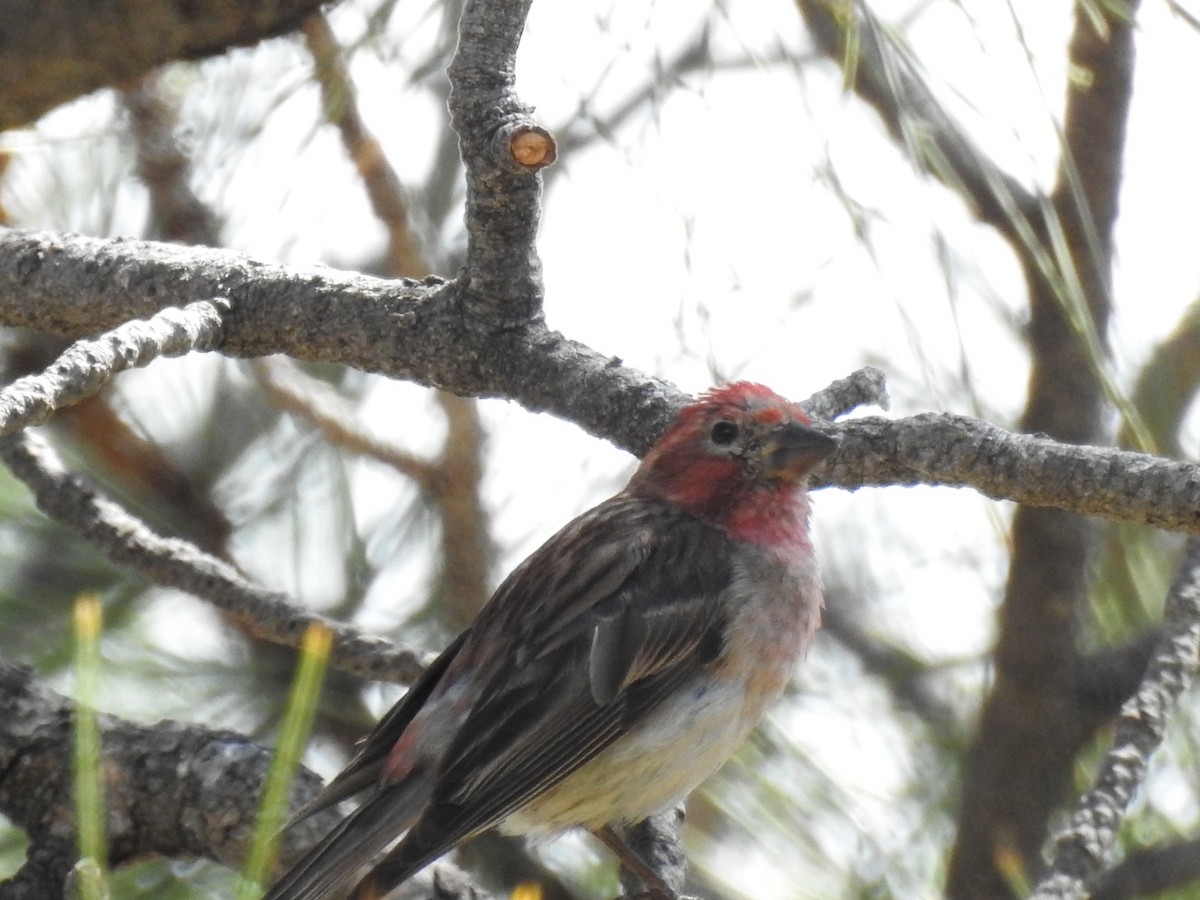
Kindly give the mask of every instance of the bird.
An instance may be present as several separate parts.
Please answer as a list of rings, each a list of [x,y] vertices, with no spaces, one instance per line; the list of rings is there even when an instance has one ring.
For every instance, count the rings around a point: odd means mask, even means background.
[[[355,756],[299,817],[362,793],[366,798],[270,888],[265,900],[320,900],[334,895],[376,900],[458,845],[489,828],[516,835],[549,836],[575,828],[586,828],[614,849],[654,896],[672,896],[664,881],[624,843],[618,829],[678,803],[731,755],[784,688],[820,625],[823,589],[810,533],[809,474],[838,447],[836,438],[814,426],[803,409],[760,384],[741,381],[714,388],[683,407],[619,493],[572,520],[509,574],[467,629],[455,638],[359,745]]]

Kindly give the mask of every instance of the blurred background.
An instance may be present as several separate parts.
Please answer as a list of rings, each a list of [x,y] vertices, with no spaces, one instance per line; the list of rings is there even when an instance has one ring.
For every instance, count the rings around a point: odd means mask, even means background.
[[[1063,160],[1088,149],[1064,114],[1064,96],[1096,76],[1068,58],[1068,44],[1089,21],[1119,32],[1128,4],[901,0],[853,3],[582,2],[533,4],[519,61],[517,89],[559,141],[558,162],[547,171],[541,241],[548,323],[571,337],[694,392],[733,377],[760,381],[797,400],[868,362],[886,371],[895,415],[957,411],[1012,429],[1030,424],[1036,313],[1027,255],[975,203],[958,172],[930,161],[929,101],[945,112],[983,171],[1037,202],[1057,203],[1064,183],[1086,193],[1089,170],[1073,182]],[[127,374],[44,429],[71,463],[161,530],[188,538],[312,609],[435,651],[469,620],[502,576],[568,519],[619,489],[635,460],[569,425],[501,401],[472,401],[336,367],[191,356]],[[463,261],[462,172],[444,101],[461,0],[344,0],[296,32],[85,96],[0,137],[0,205],[10,226],[216,245],[299,266],[323,265],[384,275],[454,274]],[[827,624],[783,701],[740,753],[690,801],[687,839],[697,890],[712,898],[940,897],[965,837],[962,794],[994,675],[1015,540],[1012,509],[965,490],[893,487],[817,494],[815,522],[828,585]],[[1136,11],[1136,67],[1114,198],[1121,212],[1098,267],[1112,263],[1111,294],[1085,361],[1103,391],[1093,443],[1148,437],[1158,453],[1195,457],[1200,185],[1200,121],[1189,98],[1200,81],[1200,6],[1153,0]],[[18,482],[0,474],[0,652],[71,692],[70,603],[84,591],[104,598],[103,710],[148,723],[166,717],[231,728],[272,743],[295,662],[293,651],[254,642],[199,600],[146,585],[41,517]],[[1178,541],[1157,532],[1108,526],[1089,529],[1071,640],[1083,661],[1142,659],[1178,555]],[[1126,853],[1193,843],[1199,822],[1194,702],[1174,724],[1122,836]],[[401,689],[331,673],[306,763],[328,777]],[[115,897],[206,897],[228,889],[227,873],[215,864],[148,861],[125,873]],[[610,896],[617,886],[609,859],[583,838],[566,837],[537,851],[577,897]],[[66,346],[56,338],[8,330],[2,344],[6,378],[42,368]],[[1078,742],[1063,769],[1073,791],[1085,787],[1105,742],[1102,722]],[[0,819],[0,879],[20,863],[24,838]],[[1028,883],[1030,864],[986,851],[1014,896]],[[888,102],[865,96],[880,71],[897,88]],[[1182,877],[1165,896],[1200,896]]]

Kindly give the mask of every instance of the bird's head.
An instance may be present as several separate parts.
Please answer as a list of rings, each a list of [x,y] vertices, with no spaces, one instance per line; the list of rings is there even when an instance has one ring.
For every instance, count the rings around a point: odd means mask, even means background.
[[[727,526],[733,517],[746,515],[747,507],[764,509],[796,496],[812,470],[838,446],[835,439],[813,427],[804,410],[764,386],[748,382],[738,382],[712,390],[683,409],[668,430],[648,452],[629,484],[628,492],[670,502],[691,514]]]

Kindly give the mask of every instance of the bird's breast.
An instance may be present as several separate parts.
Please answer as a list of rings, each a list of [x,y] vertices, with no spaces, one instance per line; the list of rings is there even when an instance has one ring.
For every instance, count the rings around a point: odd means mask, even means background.
[[[728,622],[721,654],[640,720],[629,732],[588,763],[508,817],[499,827],[507,833],[554,833],[577,825],[592,829],[608,824],[638,821],[681,800],[730,757],[790,679],[795,666],[819,624],[821,598],[819,578],[811,561],[782,566],[765,554],[752,553],[737,565],[726,594]]]

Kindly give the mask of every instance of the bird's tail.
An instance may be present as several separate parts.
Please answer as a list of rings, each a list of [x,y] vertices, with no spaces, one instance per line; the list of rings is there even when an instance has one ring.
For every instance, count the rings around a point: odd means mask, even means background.
[[[382,852],[399,835],[411,827],[428,799],[429,787],[427,779],[416,777],[393,786],[374,796],[336,826],[311,850],[275,883],[265,895],[264,900],[324,900],[352,886],[356,873]]]

